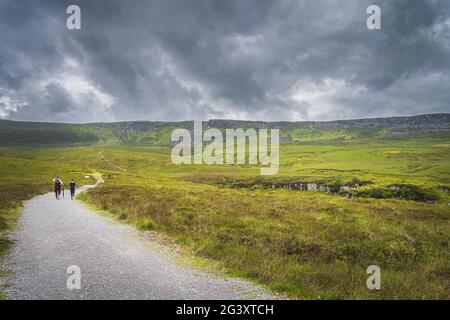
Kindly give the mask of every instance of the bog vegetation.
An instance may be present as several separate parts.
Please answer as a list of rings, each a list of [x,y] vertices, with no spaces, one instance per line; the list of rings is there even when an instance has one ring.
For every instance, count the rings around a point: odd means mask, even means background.
[[[450,299],[450,222],[450,137],[446,134],[415,136],[399,139],[388,137],[380,130],[371,136],[343,130],[307,130],[282,133],[294,138],[283,143],[280,150],[280,170],[277,176],[261,178],[258,167],[247,165],[193,165],[175,166],[170,159],[170,148],[158,143],[151,147],[141,143],[125,144],[101,129],[98,134],[90,130],[68,134],[76,142],[79,134],[85,142],[92,134],[101,139],[87,145],[61,146],[57,136],[58,146],[0,147],[0,254],[10,245],[6,236],[16,220],[21,201],[51,189],[51,178],[57,174],[66,180],[74,178],[79,184],[90,183],[84,176],[95,173],[102,174],[105,184],[82,195],[83,200],[113,214],[123,221],[135,224],[138,228],[165,233],[196,255],[208,258],[228,269],[230,273],[256,281],[293,298],[392,299]],[[382,289],[371,291],[366,288],[366,267],[374,264],[381,267]],[[133,142],[149,139],[163,140],[170,137],[170,130],[164,128],[156,132],[132,135]],[[111,163],[99,156],[100,151]],[[119,170],[112,163],[128,171]]]

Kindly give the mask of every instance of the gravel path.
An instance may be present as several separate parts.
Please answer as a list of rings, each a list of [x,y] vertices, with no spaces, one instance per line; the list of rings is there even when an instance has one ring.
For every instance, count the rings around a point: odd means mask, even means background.
[[[56,201],[52,193],[24,202],[24,211],[18,227],[11,237],[17,241],[6,262],[6,267],[14,272],[6,280],[10,286],[7,292],[11,299],[271,299],[275,298],[268,291],[240,279],[228,279],[196,268],[180,265],[147,244],[133,227],[119,223],[114,223],[107,218],[93,212],[76,201],[72,201],[68,196],[63,200]],[[81,271],[81,289],[68,290],[66,283],[70,274],[65,272],[70,265],[77,265]]]

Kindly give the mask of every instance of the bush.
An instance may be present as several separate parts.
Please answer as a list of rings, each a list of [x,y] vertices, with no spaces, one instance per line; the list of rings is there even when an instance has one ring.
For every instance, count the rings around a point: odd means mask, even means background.
[[[356,193],[353,189],[355,196],[362,197],[366,197],[378,199],[399,198],[416,201],[427,202],[435,202],[439,200],[439,196],[432,190],[428,189],[425,189],[415,185],[407,185],[392,185],[388,188],[380,187],[376,187],[368,189],[364,189],[356,191]]]
[[[429,189],[424,189],[419,187],[419,186],[407,184],[408,185],[399,185],[395,186],[397,189],[393,191],[394,196],[410,200],[428,202],[435,202],[439,200],[439,196],[433,191]]]
[[[377,199],[381,199],[393,197],[390,191],[385,189],[386,188],[379,187],[375,187],[377,188],[372,188],[367,190],[367,196]]]
[[[341,189],[342,184],[341,180],[337,179],[339,180],[336,180],[329,184],[331,194],[332,193],[339,193]]]

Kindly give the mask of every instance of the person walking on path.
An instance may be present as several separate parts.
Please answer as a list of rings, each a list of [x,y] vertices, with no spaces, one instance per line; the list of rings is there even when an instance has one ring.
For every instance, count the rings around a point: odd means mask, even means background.
[[[73,200],[75,196],[76,186],[76,184],[72,179],[69,184],[70,191],[71,195],[71,199]]]
[[[59,200],[60,198],[61,193],[63,185],[63,183],[61,179],[57,176],[54,180],[53,178],[55,193],[56,199]]]

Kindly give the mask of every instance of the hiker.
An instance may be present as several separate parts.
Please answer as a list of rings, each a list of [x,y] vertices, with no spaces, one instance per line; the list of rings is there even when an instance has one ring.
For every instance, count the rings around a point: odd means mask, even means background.
[[[52,180],[54,181],[55,193],[56,199],[59,200],[60,198],[61,192],[63,187],[63,183],[61,179],[58,176],[54,179]]]
[[[72,179],[69,184],[69,187],[71,195],[71,199],[73,200],[75,196],[76,184]]]

